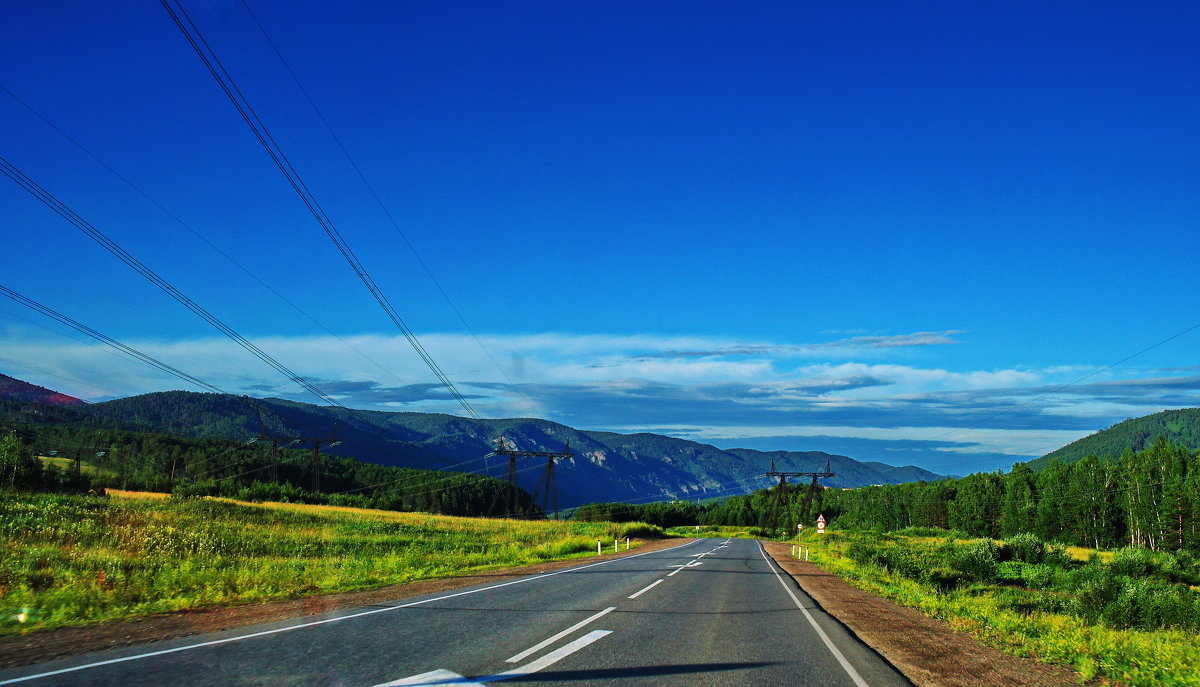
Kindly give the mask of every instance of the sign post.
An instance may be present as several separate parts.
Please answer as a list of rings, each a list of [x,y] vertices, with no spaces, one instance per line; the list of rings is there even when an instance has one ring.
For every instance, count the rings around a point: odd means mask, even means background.
[[[817,526],[818,534],[824,534],[825,531],[826,521],[823,514],[819,514],[817,521]]]

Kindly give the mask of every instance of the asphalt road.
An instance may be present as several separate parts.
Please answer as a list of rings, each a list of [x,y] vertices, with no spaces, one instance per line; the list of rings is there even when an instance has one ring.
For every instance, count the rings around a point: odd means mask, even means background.
[[[704,539],[678,547],[622,558],[584,562],[576,567],[506,582],[271,624],[112,651],[99,652],[0,672],[0,684],[119,686],[332,685],[356,687],[415,685],[469,685],[503,681],[578,687],[596,685],[755,685],[874,686],[909,685],[903,676],[824,613],[768,558],[756,541]]]

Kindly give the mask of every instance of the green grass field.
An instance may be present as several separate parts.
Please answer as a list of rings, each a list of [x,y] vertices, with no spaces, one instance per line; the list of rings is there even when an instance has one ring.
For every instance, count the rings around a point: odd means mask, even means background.
[[[1043,561],[1031,564],[1016,560],[990,561],[978,554],[995,547],[985,540],[964,541],[949,537],[834,532],[822,538],[811,532],[802,541],[811,547],[811,561],[861,588],[946,621],[958,630],[969,631],[986,643],[1014,654],[1073,667],[1082,680],[1105,679],[1129,686],[1200,685],[1200,640],[1195,629],[1200,620],[1200,590],[1185,579],[1197,573],[1187,557],[1125,549],[1114,553],[1062,548],[1048,550]]]
[[[0,634],[14,634],[57,627],[136,618],[162,612],[290,598],[323,593],[355,590],[580,556],[596,556],[596,540],[606,541],[606,553],[611,553],[613,538],[661,534],[661,530],[641,523],[624,524],[492,520],[294,504],[253,504],[211,499],[182,500],[133,494],[120,497],[0,494]]]

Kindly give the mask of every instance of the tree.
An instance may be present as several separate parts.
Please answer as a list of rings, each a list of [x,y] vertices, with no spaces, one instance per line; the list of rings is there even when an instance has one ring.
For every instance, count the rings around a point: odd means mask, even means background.
[[[40,486],[42,475],[42,468],[40,462],[33,454],[32,450],[22,442],[15,432],[9,432],[0,442],[0,484],[10,489],[29,488]]]

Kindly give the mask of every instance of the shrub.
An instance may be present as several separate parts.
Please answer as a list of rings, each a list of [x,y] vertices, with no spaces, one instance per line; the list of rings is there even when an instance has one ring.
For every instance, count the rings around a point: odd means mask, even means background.
[[[664,533],[661,527],[642,522],[624,523],[618,528],[615,536],[622,539],[626,537],[647,539],[652,538],[662,538]]]
[[[1098,622],[1104,615],[1105,609],[1117,599],[1122,589],[1121,581],[1108,566],[1096,565],[1088,565],[1071,574],[1066,585],[1072,594],[1070,606],[1073,613],[1092,624]]]
[[[1039,563],[1040,564],[1025,565],[1022,569],[1021,573],[1022,579],[1026,586],[1033,588],[1041,589],[1053,586],[1055,581],[1057,570],[1055,566]]]
[[[992,539],[981,539],[959,546],[952,560],[952,567],[969,578],[982,582],[991,582],[996,579],[998,572],[998,548]]]
[[[1030,564],[1042,563],[1046,554],[1046,545],[1040,538],[1030,533],[1019,533],[1008,538],[1004,543],[1004,549],[1008,557],[1012,560]]]
[[[1126,547],[1115,551],[1109,566],[1115,574],[1139,577],[1164,572],[1164,568],[1174,567],[1175,560],[1167,554],[1158,554],[1147,549],[1135,547]],[[1166,558],[1171,558],[1167,564]]]
[[[939,592],[946,593],[950,592],[959,587],[966,579],[962,573],[945,567],[939,567],[928,570],[924,578],[931,584],[937,588]]]

